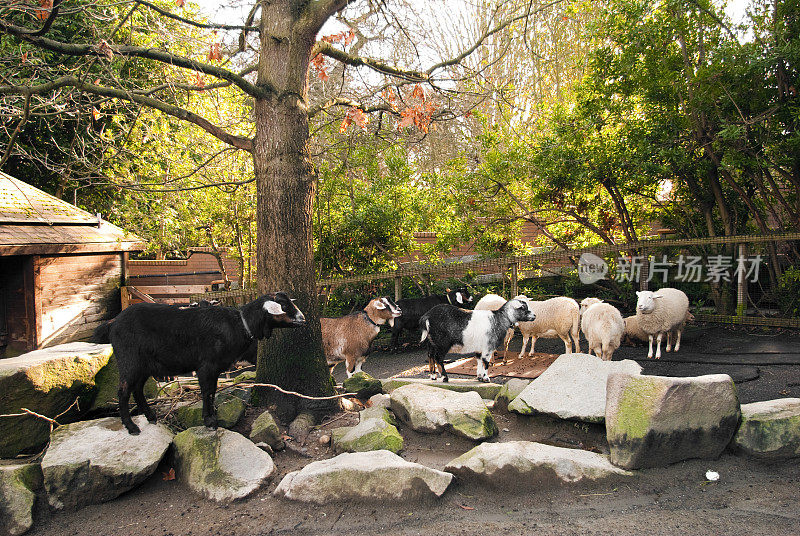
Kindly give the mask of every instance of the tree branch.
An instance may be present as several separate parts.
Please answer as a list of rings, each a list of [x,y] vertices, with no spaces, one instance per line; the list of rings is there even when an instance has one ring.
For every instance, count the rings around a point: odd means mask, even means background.
[[[327,20],[335,13],[345,8],[352,0],[310,0],[305,8],[304,13],[296,25],[295,29],[304,35],[315,36],[319,31]]]
[[[33,87],[23,86],[0,86],[0,95],[15,94],[44,94],[63,87],[72,87],[96,95],[120,99],[151,107],[171,116],[193,123],[220,140],[241,150],[252,151],[252,139],[233,135],[199,115],[177,106],[169,104],[151,97],[129,92],[123,89],[105,87],[86,82],[74,76],[65,76]]]
[[[259,27],[246,25],[229,25],[213,23],[202,23],[174,14],[159,7],[145,0],[135,0],[136,3],[143,5],[151,9],[164,16],[183,23],[189,25],[199,28],[210,29],[233,30],[239,30],[259,32]]]
[[[241,76],[226,69],[193,60],[164,51],[148,48],[132,46],[118,46],[105,44],[103,49],[96,45],[67,43],[25,33],[25,29],[7,23],[0,20],[0,31],[16,37],[44,49],[71,56],[105,56],[108,50],[120,56],[144,58],[210,75],[233,83],[243,91],[254,98],[267,98],[276,91],[269,85],[260,87],[251,83]]]
[[[312,49],[311,55],[313,58],[317,54],[322,54],[345,64],[356,67],[365,66],[380,73],[404,79],[413,82],[425,82],[429,80],[429,74],[411,70],[406,70],[391,66],[378,60],[353,56],[341,50],[336,48],[329,43],[324,41],[318,41]]]

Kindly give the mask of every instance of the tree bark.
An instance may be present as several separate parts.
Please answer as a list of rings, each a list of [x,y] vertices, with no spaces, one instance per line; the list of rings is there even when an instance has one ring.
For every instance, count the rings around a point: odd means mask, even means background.
[[[315,35],[303,35],[296,30],[297,13],[292,7],[293,1],[276,0],[262,4],[261,43],[257,85],[276,88],[276,93],[268,98],[256,99],[254,106],[256,129],[252,152],[257,186],[257,280],[260,293],[286,291],[295,299],[309,322],[305,328],[275,330],[271,337],[260,344],[257,371],[258,381],[272,383],[313,396],[333,394],[334,390],[322,348],[312,247],[312,205],[316,184],[315,172],[310,159],[308,140],[307,76],[311,49]],[[321,414],[337,406],[331,400],[315,404],[292,397],[278,397],[282,419],[288,419],[301,410],[308,409]],[[274,392],[266,391],[261,393],[275,400]]]

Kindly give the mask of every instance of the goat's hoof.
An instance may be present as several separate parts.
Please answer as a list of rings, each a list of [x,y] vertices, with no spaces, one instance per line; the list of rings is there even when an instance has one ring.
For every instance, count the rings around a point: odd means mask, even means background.
[[[156,424],[157,422],[157,417],[155,416],[151,417],[153,418],[149,417],[147,419],[150,424]]]
[[[442,379],[443,384],[444,383],[448,383],[449,382],[449,378],[446,376],[445,375]]]
[[[130,435],[138,435],[141,433],[140,428],[136,425],[134,424],[133,426],[127,427],[128,431]]]

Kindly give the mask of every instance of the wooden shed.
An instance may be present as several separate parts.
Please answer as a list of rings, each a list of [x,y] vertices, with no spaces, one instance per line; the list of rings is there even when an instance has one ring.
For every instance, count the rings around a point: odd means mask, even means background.
[[[102,321],[119,313],[119,284],[124,278],[125,263],[128,252],[144,249],[141,239],[91,214],[0,171],[0,357],[84,338]]]

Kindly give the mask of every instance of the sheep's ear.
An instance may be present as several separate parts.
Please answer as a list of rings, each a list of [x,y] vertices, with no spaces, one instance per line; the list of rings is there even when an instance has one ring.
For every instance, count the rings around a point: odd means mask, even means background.
[[[642,294],[642,292],[640,291],[636,291],[637,298],[638,296],[639,298]]]
[[[474,301],[473,300],[473,297],[471,296],[470,296],[467,301],[470,302]]]
[[[279,315],[286,314],[281,305],[276,302],[271,300],[267,300],[264,305],[264,309],[271,315]]]
[[[464,303],[461,292],[456,292],[456,295],[455,293],[457,303],[462,304]]]
[[[382,300],[375,300],[374,305],[375,308],[381,310],[386,308],[386,306],[383,302]]]

